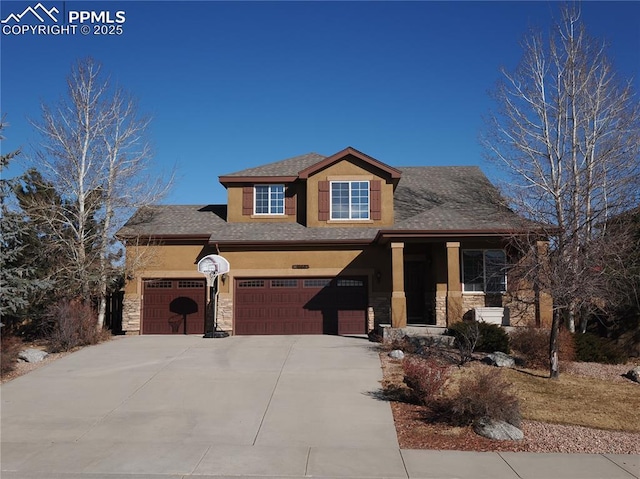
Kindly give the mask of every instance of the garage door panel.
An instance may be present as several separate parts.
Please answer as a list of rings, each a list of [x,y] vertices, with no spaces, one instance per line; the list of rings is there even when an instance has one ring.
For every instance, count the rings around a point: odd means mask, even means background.
[[[367,291],[365,278],[342,278],[338,279],[324,278],[288,278],[284,279],[268,278],[249,278],[236,280],[235,295],[235,334],[364,334],[366,330]]]
[[[206,305],[206,282],[201,279],[164,279],[162,280],[147,280],[144,284],[144,289],[142,319],[142,334],[185,334],[185,329],[187,334],[204,334]],[[175,309],[188,308],[181,311]]]

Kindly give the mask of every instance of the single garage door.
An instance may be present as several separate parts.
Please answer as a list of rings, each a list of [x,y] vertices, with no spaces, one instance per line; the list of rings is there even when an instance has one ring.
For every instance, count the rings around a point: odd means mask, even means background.
[[[144,280],[144,290],[142,324],[142,334],[203,334],[205,328],[206,294],[206,282],[202,279],[160,279],[156,280]]]
[[[297,334],[337,334],[342,335],[366,333],[367,286],[365,277],[340,277],[338,278],[257,278],[237,279],[235,285],[235,335]]]

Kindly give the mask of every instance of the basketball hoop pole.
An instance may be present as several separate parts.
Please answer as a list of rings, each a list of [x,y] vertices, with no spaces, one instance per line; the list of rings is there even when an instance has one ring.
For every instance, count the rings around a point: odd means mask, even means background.
[[[217,281],[219,274],[213,271],[207,273],[208,285],[209,283],[210,299],[211,309],[213,317],[213,330],[205,332],[204,338],[223,338],[230,336],[227,332],[218,330],[217,312],[218,298],[218,281]]]
[[[227,260],[217,255],[210,255],[201,259],[198,263],[198,271],[206,276],[208,284],[211,309],[213,317],[212,325],[214,329],[205,331],[204,338],[220,338],[230,336],[227,332],[218,330],[217,312],[218,300],[218,279],[219,275],[229,272],[229,265]]]

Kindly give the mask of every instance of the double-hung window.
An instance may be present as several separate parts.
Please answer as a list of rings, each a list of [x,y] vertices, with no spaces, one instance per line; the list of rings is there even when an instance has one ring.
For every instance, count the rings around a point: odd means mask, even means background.
[[[284,186],[283,184],[275,184],[271,185],[255,185],[255,192],[254,196],[255,200],[255,206],[254,211],[256,215],[264,214],[265,215],[282,215],[285,213]]]
[[[463,287],[465,292],[501,293],[506,291],[506,256],[504,250],[462,250]]]
[[[370,204],[369,181],[332,181],[330,190],[331,194],[331,214],[330,218],[333,220],[368,220],[370,217]]]

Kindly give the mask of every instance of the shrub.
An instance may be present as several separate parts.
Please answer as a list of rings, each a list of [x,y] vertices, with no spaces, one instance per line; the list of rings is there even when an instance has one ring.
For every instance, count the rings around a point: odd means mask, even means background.
[[[545,329],[529,327],[515,329],[515,331],[510,335],[510,344],[512,348],[520,354],[525,361],[527,367],[542,369],[547,369],[550,367],[549,358],[549,353],[550,331]],[[575,358],[575,351],[573,335],[566,328],[560,328],[558,337],[559,345],[559,361],[564,362],[573,361]]]
[[[517,427],[521,425],[520,401],[511,391],[511,385],[503,378],[499,369],[483,369],[474,376],[465,377],[461,379],[458,391],[446,403],[449,415],[453,423],[460,425],[467,425],[483,418],[505,421]]]
[[[441,365],[432,360],[426,360],[415,358],[408,358],[403,361],[404,383],[407,385],[411,392],[409,400],[419,404],[428,404],[445,386],[450,376],[449,367]]]
[[[22,348],[22,343],[20,339],[11,335],[4,335],[4,333],[0,341],[0,375],[4,376],[15,369],[15,366],[18,360],[18,355]]]
[[[510,353],[510,348],[509,337],[505,330],[499,325],[482,322],[479,323],[480,337],[476,350],[484,352],[492,352],[499,351],[508,354]]]
[[[582,334],[575,334],[574,339],[576,360],[586,362],[594,362],[608,364],[618,364],[625,363],[628,359],[622,349],[618,347],[611,341],[591,333],[586,333]]]
[[[464,321],[453,324],[449,331],[455,336],[458,347],[468,351],[469,355],[474,351],[491,352],[500,351],[508,354],[510,352],[509,343],[509,336],[501,326],[484,322],[468,321]]]
[[[457,322],[451,326],[448,331],[448,334],[455,336],[455,343],[459,350],[460,356],[460,363],[464,364],[472,359],[472,355],[476,348],[480,337],[480,331],[478,323],[474,321],[468,322]]]
[[[67,351],[76,347],[99,343],[106,335],[97,328],[97,317],[95,312],[89,305],[77,300],[64,300],[55,304],[48,310],[47,315],[53,325],[52,331],[48,339],[51,352]]]
[[[549,369],[549,344],[550,338],[549,331],[544,329],[527,327],[525,328],[519,328],[512,333],[510,339],[511,347],[522,356],[525,361],[527,366],[532,368]]]

